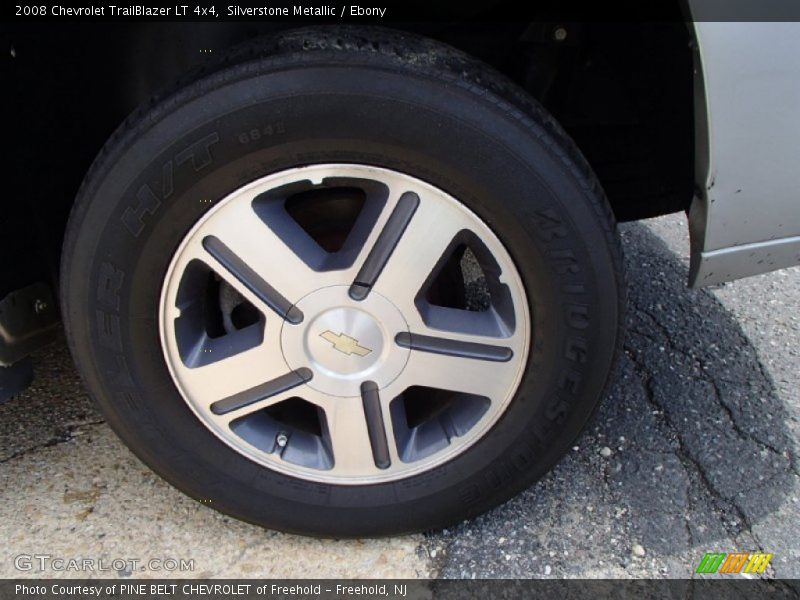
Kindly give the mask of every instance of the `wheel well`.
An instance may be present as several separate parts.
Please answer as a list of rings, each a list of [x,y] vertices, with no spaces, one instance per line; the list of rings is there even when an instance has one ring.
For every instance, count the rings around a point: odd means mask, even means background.
[[[494,66],[536,97],[572,136],[601,180],[618,220],[642,218],[687,209],[692,196],[694,155],[692,61],[689,30],[684,23],[573,23],[475,22],[464,24],[451,23],[413,24],[413,32],[444,41]],[[114,129],[135,107],[188,69],[241,42],[277,30],[268,24],[131,23],[122,25],[29,28],[1,34],[14,50],[9,76],[18,94],[7,94],[1,102],[14,119],[11,125],[16,152],[10,153],[11,198],[20,199],[3,226],[7,253],[37,264],[19,269],[30,281],[54,279],[67,216],[81,181],[98,151]],[[28,281],[0,281],[0,296]],[[32,168],[43,175],[31,186]]]
[[[495,67],[533,95],[555,116],[583,152],[602,183],[618,220],[639,219],[687,209],[694,190],[693,62],[689,29],[684,22],[638,23],[536,23],[492,22],[485,24],[414,24],[407,29],[445,42]],[[189,67],[244,40],[272,32],[268,29],[231,24],[210,26],[194,24],[168,32],[162,27],[143,28],[129,47],[130,89],[126,97],[142,102]]]

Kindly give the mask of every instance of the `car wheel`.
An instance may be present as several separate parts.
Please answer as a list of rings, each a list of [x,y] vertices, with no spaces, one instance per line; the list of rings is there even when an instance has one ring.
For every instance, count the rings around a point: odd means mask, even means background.
[[[619,344],[623,301],[620,253],[612,215],[594,176],[570,140],[540,106],[492,69],[434,41],[377,30],[323,29],[298,31],[240,49],[166,93],[131,117],[109,141],[85,180],[70,220],[62,265],[62,306],[72,351],[89,388],[112,427],[146,464],[190,496],[231,515],[275,529],[328,536],[380,535],[442,527],[497,505],[541,477],[570,446],[603,394]]]

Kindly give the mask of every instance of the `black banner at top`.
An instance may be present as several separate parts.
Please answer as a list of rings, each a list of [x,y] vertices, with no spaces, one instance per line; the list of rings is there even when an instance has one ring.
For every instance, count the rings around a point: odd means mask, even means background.
[[[113,22],[134,21],[223,22],[227,21],[351,23],[386,24],[401,22],[435,21],[482,22],[490,21],[589,22],[593,21],[630,22],[734,21],[800,21],[800,2],[793,0],[477,0],[446,1],[332,0],[325,2],[302,0],[178,0],[173,4],[131,0],[119,2],[93,1],[62,2],[58,0],[4,4],[3,17],[4,22]]]

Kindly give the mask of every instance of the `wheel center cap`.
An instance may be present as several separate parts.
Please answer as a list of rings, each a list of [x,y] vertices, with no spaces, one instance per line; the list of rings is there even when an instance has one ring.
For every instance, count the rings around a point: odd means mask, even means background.
[[[386,342],[385,335],[381,327],[372,315],[358,308],[338,307],[321,313],[306,330],[306,340],[309,356],[318,366],[327,370],[333,375],[340,374],[344,375],[358,373],[368,370],[380,359]]]
[[[392,382],[401,372],[407,362],[409,351],[394,344],[396,334],[409,329],[401,313],[389,300],[372,291],[362,302],[350,298],[347,286],[335,286],[318,290],[301,299],[296,305],[307,318],[297,326],[284,321],[281,333],[281,344],[284,358],[291,369],[308,368],[314,373],[308,386],[327,394],[341,397],[360,396],[360,385],[365,381],[373,381],[381,388]]]

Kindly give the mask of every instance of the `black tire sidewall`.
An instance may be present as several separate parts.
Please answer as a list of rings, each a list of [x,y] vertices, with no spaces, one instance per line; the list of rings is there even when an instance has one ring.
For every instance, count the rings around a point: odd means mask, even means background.
[[[71,344],[89,387],[113,428],[149,466],[187,493],[237,517],[282,530],[331,535],[374,535],[438,527],[487,509],[544,474],[566,450],[589,417],[605,385],[618,340],[619,280],[608,221],[597,205],[603,201],[587,176],[543,124],[505,100],[457,79],[389,67],[376,61],[342,63],[322,57],[299,64],[290,60],[260,61],[216,74],[168,100],[135,125],[96,165],[83,188],[72,224],[65,260],[64,306]],[[428,472],[397,482],[364,486],[328,485],[292,478],[260,466],[230,449],[201,424],[177,392],[162,356],[158,320],[161,287],[172,255],[185,234],[210,207],[240,186],[276,171],[310,164],[339,162],[366,164],[398,170],[439,187],[467,205],[493,229],[514,259],[528,293],[533,339],[526,371],[514,400],[492,431],[459,457]]]

